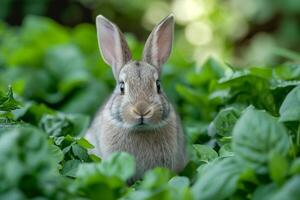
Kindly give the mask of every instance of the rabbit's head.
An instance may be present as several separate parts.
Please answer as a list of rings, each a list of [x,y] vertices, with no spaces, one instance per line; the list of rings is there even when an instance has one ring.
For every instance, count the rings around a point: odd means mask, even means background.
[[[99,14],[96,20],[97,28],[97,33],[100,51],[105,62],[112,67],[113,73],[117,83],[116,87],[113,94],[109,112],[115,122],[123,127],[137,129],[145,129],[163,126],[170,113],[170,105],[160,85],[160,78],[161,68],[168,58],[171,52],[172,46],[174,23],[174,19],[172,15],[165,18],[154,28],[147,41],[143,53],[143,57],[141,61],[135,61],[131,60],[131,54],[127,44],[123,35],[117,26]]]

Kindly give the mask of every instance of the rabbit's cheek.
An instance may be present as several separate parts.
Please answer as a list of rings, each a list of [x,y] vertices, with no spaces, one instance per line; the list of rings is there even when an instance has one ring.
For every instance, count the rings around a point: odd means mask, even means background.
[[[157,111],[155,112],[154,112],[152,116],[150,116],[152,117],[148,119],[149,123],[153,124],[157,124],[161,122],[161,113]]]

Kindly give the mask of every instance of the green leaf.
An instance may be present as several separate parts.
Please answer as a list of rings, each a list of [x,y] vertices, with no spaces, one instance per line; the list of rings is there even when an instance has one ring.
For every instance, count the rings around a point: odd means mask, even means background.
[[[229,107],[220,111],[217,115],[213,121],[213,123],[217,132],[218,135],[225,136],[230,136],[233,128],[240,115],[240,111],[233,107]]]
[[[86,149],[90,149],[94,148],[94,146],[88,142],[85,138],[81,137],[78,141],[77,139],[77,144]]]
[[[122,180],[125,181],[134,175],[135,169],[135,163],[134,159],[130,154],[123,152],[116,152],[112,154],[107,158],[100,163],[86,164],[82,164],[81,170],[78,171],[78,176],[82,177],[88,174],[96,173],[100,173],[108,177],[117,177]],[[90,168],[90,170],[86,170],[86,168]],[[87,165],[86,167],[84,166]]]
[[[188,178],[186,177],[185,177],[176,176],[169,180],[168,185],[170,187],[169,191],[170,191],[172,196],[171,199],[175,199],[182,200],[180,199],[189,200],[193,200],[192,195],[190,190],[189,187],[190,182]]]
[[[102,172],[100,168],[101,164],[90,163],[86,163],[80,165],[77,172],[77,178],[74,183],[73,191],[80,194],[89,199],[99,199],[99,197],[106,199],[111,200],[117,199],[124,195],[126,191],[125,184],[119,177],[115,176],[108,176]]]
[[[77,172],[78,170],[78,166],[79,166],[81,162],[78,160],[68,160],[64,165],[62,170],[61,172],[64,176],[75,177],[76,177]]]
[[[195,149],[196,155],[198,160],[208,162],[213,160],[217,158],[218,156],[217,152],[210,147],[206,145],[195,144],[194,146],[193,144],[194,151]]]
[[[0,135],[0,175],[1,179],[0,184],[1,195],[3,191],[19,191],[20,195],[29,196],[33,198],[42,195],[46,198],[50,193],[54,193],[58,188],[58,182],[61,181],[58,171],[57,158],[53,153],[52,149],[47,140],[46,134],[37,128],[28,125],[26,126],[21,126],[9,129]]]
[[[194,85],[200,85],[211,81],[212,80],[216,80],[219,78],[223,77],[226,67],[212,58],[209,58],[203,65],[198,72],[195,73],[194,71],[187,76],[189,83],[190,83]]]
[[[251,199],[256,200],[262,200],[260,199],[269,200],[273,200],[272,197],[273,194],[278,191],[278,188],[275,183],[269,183],[271,184],[259,186],[258,189],[257,187],[253,194],[253,198]]]
[[[286,158],[281,155],[275,153],[271,155],[271,158],[269,162],[269,170],[270,176],[274,182],[275,182],[280,185],[281,184],[284,182],[285,178],[287,175],[289,166],[287,161]]]
[[[298,175],[293,177],[287,182],[286,182],[284,186],[277,192],[273,195],[271,199],[274,200],[280,200],[284,199],[293,200],[298,200],[300,195],[299,184],[300,186],[300,175]]]
[[[89,155],[88,157],[88,153],[86,149],[77,144],[74,144],[71,146],[73,154],[81,160],[83,160],[83,161],[88,159]]]
[[[242,169],[238,164],[233,157],[228,158],[224,158],[223,160],[215,160],[209,163],[199,170],[198,178],[195,183],[192,187],[192,192],[195,199],[200,200],[205,200],[212,199],[216,200],[223,199],[229,197],[236,191],[238,179]]]
[[[156,168],[147,172],[146,173],[140,186],[141,188],[145,189],[149,189],[153,190],[154,189],[158,189],[163,185],[164,185],[168,182],[171,177],[171,173],[168,169],[162,168]]]
[[[291,80],[300,79],[300,68],[299,64],[287,64],[289,65],[284,65],[276,67],[274,70],[274,74],[276,78],[286,80]]]
[[[57,46],[49,50],[46,55],[45,60],[45,67],[49,72],[58,82],[59,91],[64,94],[68,94],[73,89],[81,86],[89,80],[89,75],[85,68],[85,60],[83,56],[79,50],[76,46],[72,44]]]
[[[280,115],[279,121],[280,120],[281,122],[292,121],[300,121],[300,85],[296,87],[286,96],[286,97],[281,106],[279,111]]]
[[[172,187],[173,187],[179,190],[186,187],[189,187],[190,182],[188,178],[186,177],[175,176],[174,178],[173,176],[173,178],[169,180],[168,184]]]
[[[251,106],[246,109],[241,117],[237,122],[233,130],[233,150],[239,161],[243,164],[248,167],[254,168],[258,173],[267,173],[268,167],[267,169],[269,157],[272,153],[277,153],[283,156],[287,154],[289,147],[289,138],[287,132],[285,128],[282,124],[278,122],[277,118],[270,115],[266,112],[261,110],[256,110]]]
[[[300,158],[297,158],[294,160],[293,161],[290,168],[289,173],[290,174],[294,175],[296,174],[300,174]]]
[[[92,161],[98,163],[96,162],[101,162],[101,158],[97,156],[94,154],[89,154],[89,156]]]
[[[53,115],[47,114],[43,116],[40,122],[40,127],[51,136],[66,136],[64,135],[80,136],[84,135],[85,132],[89,125],[89,117],[79,114],[67,114],[60,113]]]
[[[220,157],[226,157],[233,156],[234,154],[234,152],[232,150],[231,143],[227,143],[222,146],[221,147],[219,150],[219,153]]]
[[[135,172],[135,162],[134,158],[130,154],[123,152],[119,153],[114,153],[107,159],[102,161],[100,168],[102,172],[108,176],[116,176],[120,178],[125,181],[126,180],[132,176]]]
[[[55,145],[50,145],[50,148],[52,152],[53,156],[55,159],[57,163],[59,163],[63,160],[64,156],[63,152],[60,150],[60,148]]]
[[[20,105],[20,103],[14,99],[12,88],[10,85],[6,94],[4,94],[0,93],[0,112],[3,111],[9,111],[7,112],[18,109]]]

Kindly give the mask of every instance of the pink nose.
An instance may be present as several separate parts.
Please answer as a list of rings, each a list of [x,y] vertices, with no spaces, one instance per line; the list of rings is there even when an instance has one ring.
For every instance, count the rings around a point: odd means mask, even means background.
[[[133,110],[131,110],[134,115],[137,115],[135,116],[139,118],[141,117],[146,118],[150,118],[153,114],[153,109],[150,107],[149,106],[146,102],[139,102],[131,109]]]

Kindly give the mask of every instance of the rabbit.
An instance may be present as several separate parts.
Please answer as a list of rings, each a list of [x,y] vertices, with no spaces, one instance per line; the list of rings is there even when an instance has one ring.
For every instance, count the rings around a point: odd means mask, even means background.
[[[98,15],[96,19],[97,35],[100,52],[105,62],[111,66],[116,83],[113,93],[97,113],[85,137],[95,148],[91,151],[103,159],[105,159],[113,152],[123,151],[133,155],[136,161],[136,172],[133,178],[135,180],[140,179],[147,170],[157,167],[165,167],[175,172],[179,172],[185,167],[187,159],[185,139],[180,119],[174,108],[168,100],[160,83],[161,72],[162,66],[167,60],[170,55],[172,47],[174,26],[174,16],[170,15],[163,19],[153,30],[147,40],[143,52],[142,60],[139,61],[131,59],[131,54],[125,39],[119,28],[113,23],[101,15]]]

